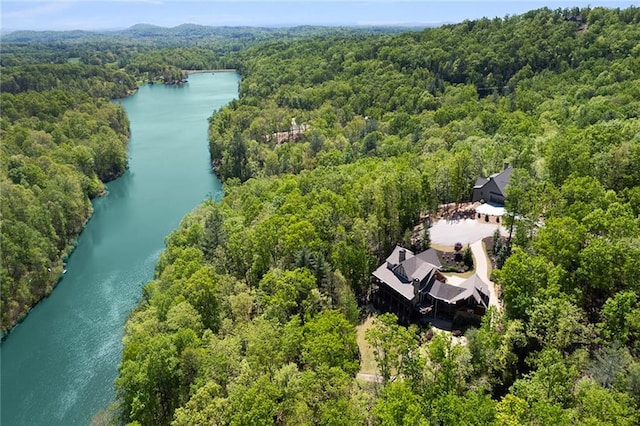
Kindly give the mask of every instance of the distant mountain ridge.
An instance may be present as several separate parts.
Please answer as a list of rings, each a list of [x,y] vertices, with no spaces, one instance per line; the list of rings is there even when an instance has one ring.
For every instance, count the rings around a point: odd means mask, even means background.
[[[286,27],[219,26],[209,26],[190,23],[186,23],[173,27],[165,27],[152,24],[139,23],[125,29],[89,31],[85,30],[44,31],[26,30],[18,30],[0,35],[4,43],[22,43],[68,41],[81,41],[117,38],[155,38],[159,39],[177,37],[192,39],[197,39],[205,37],[238,37],[271,34],[298,34],[314,32],[337,31],[347,33],[356,32],[377,33],[375,32],[394,33],[410,29],[426,28],[428,25],[384,26],[316,26],[306,25]]]

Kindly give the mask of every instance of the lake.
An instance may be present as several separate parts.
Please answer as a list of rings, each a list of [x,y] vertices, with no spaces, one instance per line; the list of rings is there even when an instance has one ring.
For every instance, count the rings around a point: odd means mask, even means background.
[[[207,136],[208,118],[213,112],[238,96],[239,76],[234,72],[192,74],[184,87],[157,85],[142,86],[135,95],[121,101],[130,120],[129,169],[121,178],[109,183],[107,196],[94,200],[94,213],[77,242],[77,247],[68,260],[67,271],[51,295],[40,302],[1,345],[1,425],[87,425],[96,412],[107,407],[114,399],[114,382],[121,357],[123,329],[127,316],[140,299],[142,286],[152,278],[155,264],[164,246],[164,239],[179,223],[183,216],[208,197],[220,199],[223,189],[210,167]]]

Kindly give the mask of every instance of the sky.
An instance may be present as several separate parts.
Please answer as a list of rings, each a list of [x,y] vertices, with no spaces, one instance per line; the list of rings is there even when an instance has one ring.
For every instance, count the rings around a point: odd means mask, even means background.
[[[140,23],[171,27],[185,23],[219,26],[363,25],[430,25],[457,22],[470,19],[501,17],[518,14],[542,7],[555,8],[597,6],[626,8],[631,5],[640,6],[640,1],[588,0],[580,1],[524,0],[497,0],[492,1],[470,0],[303,0],[294,1],[254,0],[197,0],[193,1],[163,0],[59,0],[49,1],[25,0],[0,0],[0,30],[4,32],[18,30],[97,30],[122,29]]]

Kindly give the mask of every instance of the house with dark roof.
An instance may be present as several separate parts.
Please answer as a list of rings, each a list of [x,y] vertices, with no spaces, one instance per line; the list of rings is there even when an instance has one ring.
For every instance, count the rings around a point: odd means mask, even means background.
[[[478,178],[473,188],[472,198],[472,202],[486,202],[504,206],[506,198],[506,188],[509,183],[513,170],[506,162],[504,168],[501,172],[492,174],[487,178],[482,177]]]
[[[480,316],[484,314],[489,304],[489,292],[488,285],[481,280],[479,276],[474,275],[458,285],[448,284],[446,278],[441,272],[441,264],[434,249],[429,249],[417,254],[397,245],[386,261],[373,272],[373,280],[377,287],[375,291],[375,300],[397,314],[400,321],[405,323],[417,318],[422,318],[426,320],[440,318],[452,321],[457,315]]]

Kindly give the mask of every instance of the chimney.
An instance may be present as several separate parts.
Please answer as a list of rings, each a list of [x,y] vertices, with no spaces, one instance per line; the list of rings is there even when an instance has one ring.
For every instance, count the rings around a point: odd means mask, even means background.
[[[399,263],[402,263],[406,258],[406,249],[402,248],[399,251]]]

